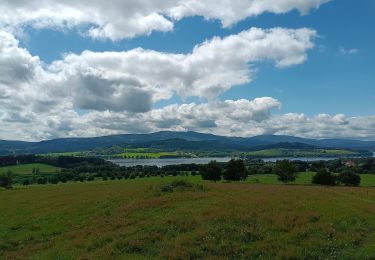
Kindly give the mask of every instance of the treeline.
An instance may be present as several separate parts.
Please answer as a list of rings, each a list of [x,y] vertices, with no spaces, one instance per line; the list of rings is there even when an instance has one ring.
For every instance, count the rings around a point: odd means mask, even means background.
[[[227,163],[210,162],[206,165],[189,164],[175,165],[170,165],[162,167],[152,166],[137,166],[127,167],[118,165],[103,159],[97,158],[66,156],[60,156],[56,157],[52,156],[21,155],[19,156],[10,156],[0,157],[0,166],[6,166],[19,164],[38,163],[43,163],[62,168],[62,170],[55,173],[41,173],[36,169],[31,172],[30,175],[18,175],[16,176],[9,172],[0,176],[0,186],[5,187],[9,187],[13,183],[28,185],[31,184],[45,184],[50,183],[54,184],[62,182],[75,181],[91,181],[97,179],[106,180],[144,178],[155,176],[201,175],[203,179],[215,181],[225,180],[230,181],[244,181],[249,175],[266,174],[277,174],[281,182],[293,182],[297,177],[297,173],[308,171],[317,172],[313,179],[314,184],[333,185],[343,184],[348,185],[356,184],[360,178],[359,174],[368,173],[375,174],[375,158],[343,160],[319,161],[315,162],[293,161],[282,161],[275,163],[258,160],[232,160]]]
[[[317,172],[322,169],[326,169],[331,172],[340,173],[347,171],[349,169],[353,172],[360,174],[375,174],[375,158],[354,158],[352,159],[337,159],[325,161],[324,160],[320,161],[311,162],[301,161],[292,161],[295,166],[299,172],[311,171],[312,172]],[[249,170],[249,175],[266,174],[272,174],[272,170],[275,163],[269,162],[265,162],[260,159],[258,160],[247,160],[246,164]]]
[[[23,164],[36,163],[38,157],[37,156],[33,154],[28,154],[30,155],[19,155],[13,156],[15,155],[4,156],[0,156],[0,166],[11,166],[19,164]]]
[[[31,159],[23,160],[18,155],[11,159],[7,158],[5,161],[7,162],[6,166],[27,163],[41,163],[50,165],[61,168],[63,169],[54,173],[40,173],[37,168],[30,172],[30,175],[15,175],[10,171],[0,177],[0,186],[5,187],[12,186],[8,183],[25,185],[36,184],[56,184],[61,182],[64,183],[70,181],[91,181],[97,179],[107,180],[122,179],[130,179],[157,176],[173,176],[191,174],[193,175],[198,174],[201,166],[194,164],[173,165],[165,166],[160,168],[156,166],[134,166],[130,167],[120,166],[104,159],[84,157],[64,156],[53,157],[45,156],[30,156]]]
[[[333,166],[329,163],[319,162],[309,164],[304,162],[294,162],[287,160],[280,160],[273,164],[269,164],[257,165],[262,172],[268,172],[262,174],[273,174],[277,175],[279,181],[285,183],[290,183],[295,182],[302,168],[305,171],[314,169],[316,172],[312,179],[312,184],[335,186],[336,185],[355,186],[359,186],[361,179],[360,174],[356,172],[352,162],[344,168],[340,168],[340,172],[331,172],[327,165]],[[212,161],[202,168],[200,174],[204,180],[209,180],[214,182],[223,180],[228,181],[244,181],[251,174],[246,167],[243,160],[232,160],[224,167],[215,161]],[[257,168],[253,165],[251,168],[253,172]],[[373,160],[370,160],[369,163],[373,166]]]

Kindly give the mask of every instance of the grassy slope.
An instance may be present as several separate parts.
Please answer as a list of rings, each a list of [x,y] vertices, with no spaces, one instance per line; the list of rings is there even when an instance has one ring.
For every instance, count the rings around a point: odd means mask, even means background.
[[[6,191],[0,189],[0,255],[5,258],[72,259],[79,257],[87,259],[96,258],[115,258],[121,256],[134,259],[167,258],[203,258],[210,256],[220,258],[232,256],[237,259],[262,257],[272,259],[277,257],[296,258],[374,258],[375,254],[375,188],[350,188],[340,187],[330,188],[314,186],[238,184],[234,183],[205,183],[207,191],[176,192],[159,196],[154,192],[152,187],[173,180],[169,177],[118,181],[64,184],[60,185],[34,186]],[[201,183],[199,177],[189,177],[189,180]]]
[[[40,164],[36,163],[34,164],[27,164],[11,166],[4,167],[0,167],[0,174],[5,173],[9,170],[10,170],[15,174],[32,174],[33,167],[34,168],[39,168],[40,173],[54,173],[59,170],[61,169],[50,165],[44,164]]]

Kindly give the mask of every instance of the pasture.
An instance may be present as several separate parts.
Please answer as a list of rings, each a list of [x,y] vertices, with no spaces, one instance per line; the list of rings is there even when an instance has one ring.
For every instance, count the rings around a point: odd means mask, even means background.
[[[254,184],[251,179],[244,183],[214,183],[201,181],[198,176],[183,177],[191,183],[203,185],[204,189],[189,189],[170,192],[162,192],[160,187],[182,177],[163,177],[139,178],[132,180],[100,181],[23,187],[18,186],[11,190],[0,190],[0,255],[5,259],[21,259],[25,258],[42,259],[98,259],[120,258],[143,259],[193,259],[202,258],[221,259],[225,258],[244,259],[255,258],[270,259],[307,258],[370,259],[375,257],[375,188],[326,187],[303,185],[294,185]]]

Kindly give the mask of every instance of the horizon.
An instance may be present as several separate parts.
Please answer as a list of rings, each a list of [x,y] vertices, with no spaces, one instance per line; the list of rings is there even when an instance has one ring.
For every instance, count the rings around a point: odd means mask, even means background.
[[[142,2],[126,1],[113,1],[106,2],[81,0],[64,2],[58,6],[51,0],[47,0],[37,5],[20,1],[4,1],[0,3],[0,140],[38,141],[65,138],[95,137],[134,133],[138,134],[165,131],[191,131],[225,136],[248,137],[263,135],[282,135],[316,139],[343,139],[375,141],[375,76],[372,65],[375,57],[375,36],[369,32],[375,22],[375,1],[365,0],[359,2],[331,0],[279,1],[206,1],[200,5],[191,0]]]
[[[349,138],[351,137],[345,138],[307,138],[299,136],[283,135],[273,134],[269,134],[250,136],[232,136],[218,135],[211,133],[200,132],[192,131],[172,131],[164,130],[166,131],[161,131],[146,133],[129,133],[119,134],[107,135],[97,136],[75,137],[66,137],[47,139],[33,141],[15,140],[8,140],[0,139],[0,141],[9,142],[22,142],[37,143],[41,142],[57,140],[62,139],[85,139],[100,138],[116,136],[131,135],[151,135],[161,133],[190,133],[199,134],[210,135],[227,138],[244,138],[244,139],[260,137],[272,137],[276,136],[283,137],[300,138],[302,139],[323,140],[341,140],[354,141],[371,142],[375,142],[375,140],[369,140],[358,138]],[[170,138],[173,139],[175,138]]]

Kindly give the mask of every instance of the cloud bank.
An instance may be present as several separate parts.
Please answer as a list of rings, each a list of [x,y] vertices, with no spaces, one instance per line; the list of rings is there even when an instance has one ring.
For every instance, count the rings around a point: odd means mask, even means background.
[[[252,100],[217,100],[218,96],[236,86],[252,82],[258,63],[270,63],[280,69],[301,64],[307,60],[308,51],[312,49],[317,32],[308,28],[295,29],[277,28],[268,29],[252,28],[224,38],[216,37],[195,46],[189,54],[159,52],[140,48],[122,52],[101,52],[85,51],[80,54],[69,54],[51,64],[45,64],[20,46],[14,35],[25,27],[48,28],[63,30],[75,28],[94,38],[104,38],[115,40],[149,34],[154,31],[172,31],[175,22],[186,17],[199,15],[207,19],[218,19],[224,27],[229,27],[241,20],[267,12],[279,14],[297,9],[302,15],[328,1],[324,0],[279,0],[203,1],[190,0],[184,1],[169,0],[141,1],[75,1],[67,0],[57,3],[49,0],[33,1],[20,0],[16,1],[5,0],[0,3],[0,133],[0,139],[38,140],[62,137],[92,136],[140,132],[144,133],[165,130],[185,131],[189,130],[234,136],[250,136],[262,134],[283,134],[307,137],[354,137],[375,140],[375,116],[349,117],[341,114],[335,115],[320,114],[312,117],[299,113],[276,115],[271,113],[282,106],[280,101],[271,97],[263,97]],[[155,108],[157,102],[170,99],[177,94],[185,103]],[[188,97],[198,97],[204,103],[186,103]]]
[[[109,39],[114,41],[144,35],[148,35],[154,31],[165,32],[172,31],[175,22],[186,17],[201,16],[207,19],[221,20],[223,27],[229,27],[242,20],[268,12],[280,14],[294,10],[298,10],[301,14],[305,14],[330,0],[210,0],[148,0],[112,0],[108,1],[96,0],[63,0],[58,2],[51,0],[30,1],[26,0],[1,0],[0,5],[0,27],[16,32],[27,26],[31,26],[38,29],[50,28],[63,30],[77,28],[90,37],[98,39]]]

